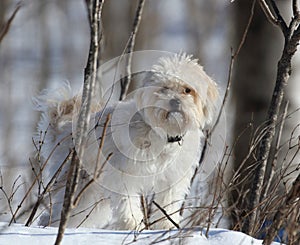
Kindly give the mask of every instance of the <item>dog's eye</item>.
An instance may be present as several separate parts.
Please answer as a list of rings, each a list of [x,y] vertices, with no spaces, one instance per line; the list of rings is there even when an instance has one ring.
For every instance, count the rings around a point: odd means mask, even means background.
[[[168,87],[164,87],[159,91],[162,93],[167,93],[168,89]]]
[[[187,87],[184,89],[184,93],[186,94],[190,94],[191,93],[191,89]]]

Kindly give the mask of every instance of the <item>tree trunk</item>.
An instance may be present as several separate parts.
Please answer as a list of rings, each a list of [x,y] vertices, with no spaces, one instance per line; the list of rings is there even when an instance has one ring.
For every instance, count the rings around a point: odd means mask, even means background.
[[[238,170],[244,160],[244,164],[241,168],[239,177],[236,181],[237,185],[236,189],[231,192],[230,202],[230,206],[234,206],[232,214],[233,225],[237,229],[242,229],[241,221],[246,214],[245,211],[248,205],[249,195],[251,183],[253,179],[250,171],[255,163],[253,155],[249,153],[251,139],[255,138],[254,131],[265,122],[268,109],[274,85],[276,74],[276,63],[280,56],[281,49],[283,42],[281,35],[280,30],[269,23],[258,4],[256,4],[253,20],[246,38],[246,41],[238,57],[236,62],[233,86],[233,101],[235,108],[235,113],[233,139],[238,139],[234,153],[234,171]],[[234,27],[236,31],[235,40],[237,44],[243,35],[250,13],[252,1],[236,1],[234,13]],[[245,160],[247,155],[250,156]]]

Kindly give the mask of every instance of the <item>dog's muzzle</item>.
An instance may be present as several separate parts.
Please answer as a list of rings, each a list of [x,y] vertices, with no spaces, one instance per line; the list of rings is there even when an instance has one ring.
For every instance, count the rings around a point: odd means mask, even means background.
[[[169,107],[170,107],[167,114],[167,119],[171,118],[171,117],[175,119],[180,120],[184,118],[184,113],[183,115],[181,101],[179,100],[180,99],[174,98],[170,100],[169,101]]]
[[[179,99],[175,98],[174,98],[169,101],[169,102],[171,109],[171,111],[180,111],[181,109],[181,101]]]

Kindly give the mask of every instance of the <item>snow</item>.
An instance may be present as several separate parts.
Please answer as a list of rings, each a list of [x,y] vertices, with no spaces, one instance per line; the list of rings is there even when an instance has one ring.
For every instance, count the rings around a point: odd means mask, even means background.
[[[77,229],[67,229],[64,236],[62,244],[67,245],[74,245],[78,244],[82,245],[89,244],[105,245],[124,244],[139,244],[143,245],[148,244],[163,244],[216,245],[259,245],[263,242],[240,232],[226,230],[224,229],[210,229],[207,237],[205,236],[206,230],[204,229],[196,228],[192,230],[191,229],[164,231],[145,231],[141,232],[125,231],[116,231],[95,229],[79,228]],[[0,244],[5,245],[12,244],[16,245],[20,244],[24,245],[47,244],[54,244],[57,232],[57,228],[49,227],[45,228],[35,227],[26,227],[20,224],[14,224],[8,227],[6,223],[0,222]],[[275,242],[272,245],[280,244]]]

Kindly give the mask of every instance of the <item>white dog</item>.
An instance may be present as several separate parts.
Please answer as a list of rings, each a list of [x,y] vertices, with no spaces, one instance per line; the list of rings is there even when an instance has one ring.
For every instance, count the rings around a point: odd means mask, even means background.
[[[83,167],[77,195],[83,189],[83,195],[71,216],[68,226],[75,227],[81,225],[88,227],[104,227],[112,229],[169,229],[180,222],[179,211],[185,196],[189,192],[190,181],[200,158],[202,133],[204,127],[212,122],[219,96],[216,84],[212,80],[203,70],[199,64],[189,56],[183,54],[161,58],[146,77],[143,86],[132,93],[127,100],[117,102],[112,106],[101,108],[96,102],[92,109],[94,113],[85,156],[81,159]],[[80,97],[71,95],[70,88],[67,86],[55,92],[42,94],[37,101],[39,108],[43,112],[38,131],[42,133],[41,154],[45,160],[43,172],[43,179],[44,185],[48,183],[52,176],[56,174],[55,181],[49,193],[48,198],[44,200],[44,210],[38,222],[41,225],[57,225],[62,207],[68,164],[60,168],[73,145],[72,138],[72,132],[80,106]],[[103,134],[104,124],[110,114],[110,121]],[[90,179],[94,179],[88,188],[84,189]],[[99,152],[99,143],[102,139],[104,143]]]

